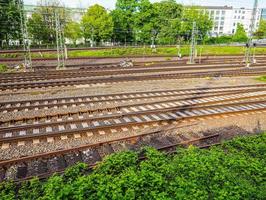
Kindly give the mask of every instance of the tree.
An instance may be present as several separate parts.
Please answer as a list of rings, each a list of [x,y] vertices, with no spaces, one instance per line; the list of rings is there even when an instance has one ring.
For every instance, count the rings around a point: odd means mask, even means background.
[[[113,33],[113,29],[114,25],[113,22],[112,17],[107,11],[105,8],[97,4],[94,4],[96,5],[90,7],[85,14],[82,19],[82,20],[81,24],[84,32],[85,41],[89,39],[98,43],[103,40],[107,40],[110,39]]]
[[[133,35],[135,42],[148,43],[150,43],[152,37],[156,37],[158,33],[159,27],[158,18],[158,14],[155,9],[154,5],[149,2],[149,0],[140,0],[139,4],[138,5],[138,12],[134,12],[134,25],[132,28],[134,35]]]
[[[189,7],[191,8],[186,8],[183,10],[181,28],[181,34],[185,39],[189,40],[191,36],[193,24],[193,22],[196,22],[196,24],[198,32],[198,39],[203,39],[207,36],[208,32],[212,29],[213,23],[211,19],[209,19],[209,17],[204,11],[197,7]]]
[[[44,2],[40,0],[39,6],[34,12],[31,17],[28,21],[28,25],[29,33],[33,39],[34,42],[44,44],[54,44],[56,40],[55,14],[59,14],[59,19],[62,27],[64,28],[64,27],[69,20],[69,17],[67,13],[65,8],[62,6],[58,0],[49,0]]]
[[[19,7],[20,1],[16,0],[0,0],[0,45],[3,46],[4,42],[8,47],[11,41],[13,41],[17,40],[21,40],[21,20],[20,16]]]
[[[68,23],[65,28],[65,34],[66,38],[71,39],[74,44],[75,45],[76,45],[76,41],[81,38],[82,38],[82,32],[80,24],[76,22],[72,21],[73,22]]]
[[[154,4],[156,11],[158,14],[159,30],[158,37],[159,43],[166,44],[173,43],[171,42],[176,42],[179,34],[180,34],[181,20],[183,7],[179,4],[177,4],[175,0],[165,0]]]
[[[266,37],[266,20],[262,19],[261,19],[258,29],[254,34],[256,38],[261,39],[262,39]]]
[[[232,39],[233,42],[246,42],[248,38],[244,28],[243,24],[238,23],[237,26],[236,32],[235,33]]]
[[[111,13],[114,23],[114,37],[113,37],[115,41],[125,43],[129,41],[133,41],[134,39],[134,16],[137,10],[139,0],[117,0],[115,8]]]

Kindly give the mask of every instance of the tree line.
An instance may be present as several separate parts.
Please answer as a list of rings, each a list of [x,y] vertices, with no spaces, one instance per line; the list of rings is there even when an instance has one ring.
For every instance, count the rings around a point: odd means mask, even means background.
[[[116,43],[122,43],[137,44],[150,43],[153,38],[158,44],[165,44],[176,43],[177,40],[188,40],[191,34],[193,21],[196,21],[198,29],[198,34],[203,38],[205,37],[212,27],[212,22],[207,15],[201,10],[197,8],[184,8],[181,4],[177,4],[175,0],[166,0],[156,3],[152,3],[148,0],[117,0],[115,9],[111,11],[106,10],[103,6],[96,4],[88,8],[84,14],[80,23],[71,20],[70,16],[64,16],[65,22],[64,24],[65,36],[70,39],[75,43],[79,38],[84,38],[85,42],[95,46],[103,42]],[[50,32],[52,32],[47,25],[52,20],[53,16],[50,11],[48,16],[45,18],[43,13],[44,7],[42,7],[37,9],[29,20],[28,26],[31,34],[36,42],[40,42],[44,43],[51,42],[51,38],[47,38]],[[40,30],[40,26],[45,27],[41,32]]]
[[[20,1],[16,0],[0,0],[0,46],[9,45],[9,41],[21,40],[22,36],[21,35],[20,27],[21,27],[20,15],[18,7],[20,3]]]
[[[94,46],[104,44],[114,45],[121,44],[137,45],[140,44],[151,44],[153,40],[157,44],[163,45],[168,44],[178,44],[189,41],[191,36],[193,22],[197,23],[197,39],[208,44],[217,43],[246,42],[247,38],[247,34],[240,23],[234,36],[230,36],[210,37],[209,34],[213,26],[213,22],[204,11],[197,7],[186,7],[178,3],[174,0],[163,0],[160,2],[152,3],[148,0],[116,0],[115,10],[106,10],[103,6],[96,4],[90,7],[83,13],[80,23],[71,18],[72,14],[70,9],[66,8],[57,0],[48,0],[39,2],[37,7],[28,20],[27,25],[32,43],[38,45],[44,45],[49,44],[53,46],[56,42],[55,14],[59,12],[61,26],[63,27],[65,36],[72,44],[84,42],[88,45]],[[1,25],[0,36],[0,41],[2,44],[7,41],[21,40],[20,25],[20,19],[17,7],[18,0],[0,0],[0,21]],[[258,38],[262,38],[266,37],[266,22],[262,20],[259,29],[254,35]]]

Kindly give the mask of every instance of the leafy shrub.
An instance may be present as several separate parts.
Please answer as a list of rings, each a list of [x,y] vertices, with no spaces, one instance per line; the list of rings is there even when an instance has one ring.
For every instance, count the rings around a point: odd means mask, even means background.
[[[87,168],[86,164],[79,164],[67,170],[63,176],[55,175],[50,178],[45,182],[39,182],[38,178],[22,184],[17,193],[13,182],[8,182],[0,184],[0,193],[2,199],[34,199],[43,200],[66,199],[112,199],[116,200],[125,199],[162,199],[166,200],[175,199],[259,199],[266,199],[266,133],[261,135],[246,137],[241,137],[225,143],[218,147],[214,147],[208,150],[201,150],[192,146],[187,149],[177,149],[178,153],[172,156],[159,152],[152,148],[145,148],[142,152],[146,158],[144,161],[139,161],[137,152],[123,152],[109,156],[101,163],[89,174],[84,173]]]
[[[0,64],[0,74],[2,72],[6,72],[7,70],[7,66],[3,64]]]

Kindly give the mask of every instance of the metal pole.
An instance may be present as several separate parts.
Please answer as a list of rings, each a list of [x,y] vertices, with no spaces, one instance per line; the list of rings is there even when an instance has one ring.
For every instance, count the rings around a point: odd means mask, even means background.
[[[60,53],[59,38],[59,32],[58,28],[59,30],[59,26],[58,24],[59,22],[57,13],[55,13],[55,18],[56,32],[56,38],[57,52],[57,68],[59,69],[61,64],[60,63]]]
[[[190,53],[190,57],[189,64],[193,64],[195,63],[196,53],[196,44],[197,46],[196,41],[196,22],[193,22],[192,33],[191,40]]]
[[[94,47],[94,27],[91,27],[92,34],[91,39],[91,47]]]
[[[24,4],[23,0],[19,0],[18,3],[18,8],[20,15],[20,25],[22,37],[23,42],[24,58],[24,64],[25,68],[32,70],[32,61],[31,57],[30,44],[27,27],[26,18],[24,8]]]
[[[247,46],[245,54],[245,59],[246,67],[249,67],[251,63],[251,60],[253,64],[254,63],[254,59],[253,61],[251,53],[253,34],[254,30],[256,21],[256,17],[258,5],[258,0],[255,0],[254,3],[252,14],[252,16],[250,26],[248,38],[247,45],[245,46]]]
[[[66,53],[65,50],[65,46],[63,30],[60,20],[60,16],[58,12],[58,10],[55,14],[56,33],[56,37],[57,51],[57,56],[58,60],[57,69],[60,69],[65,67],[65,57]]]

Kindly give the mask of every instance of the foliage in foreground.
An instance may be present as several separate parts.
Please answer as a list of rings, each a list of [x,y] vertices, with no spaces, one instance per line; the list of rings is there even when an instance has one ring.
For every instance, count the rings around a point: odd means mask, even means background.
[[[266,76],[262,76],[258,78],[256,79],[260,81],[266,82]]]
[[[220,147],[211,148],[210,150],[202,150],[192,147],[185,149],[178,149],[178,154],[171,156],[162,153],[150,148],[145,149],[146,160],[139,163],[137,154],[133,152],[124,152],[111,155],[98,165],[91,174],[85,175],[86,164],[80,164],[67,170],[63,176],[55,175],[51,177],[45,182],[41,182],[37,179],[26,182],[17,190],[12,182],[8,182],[0,184],[0,194],[2,199],[37,199],[41,200],[68,199],[160,199],[168,200],[173,199],[266,199],[266,134],[256,136],[239,138],[224,144]]]
[[[7,70],[7,66],[3,64],[0,64],[0,73],[8,71]]]

